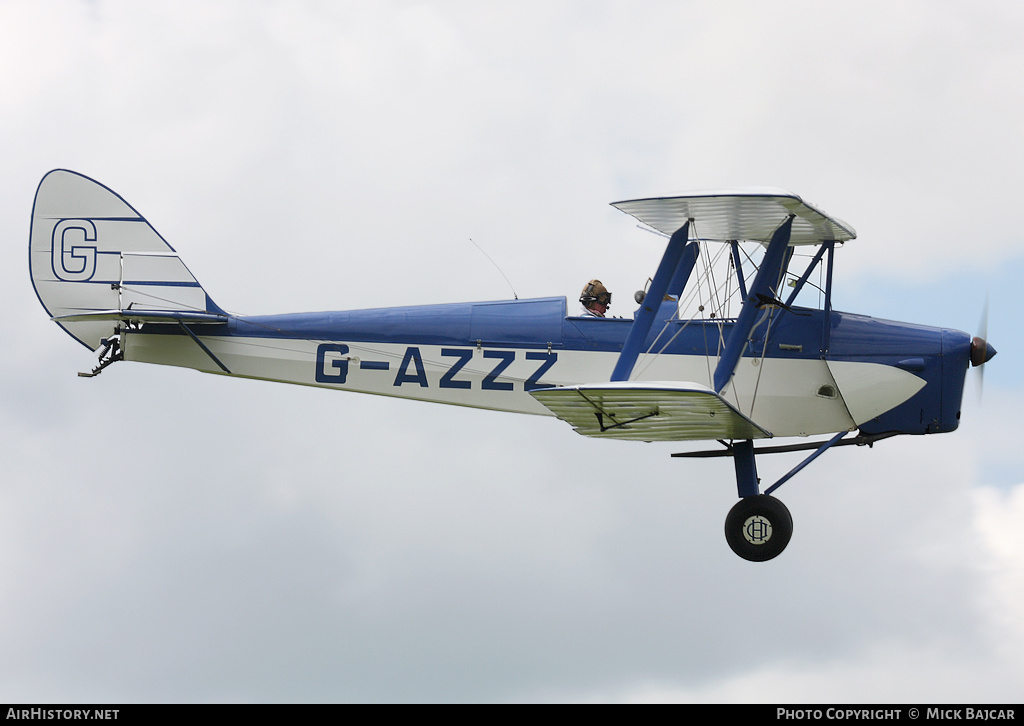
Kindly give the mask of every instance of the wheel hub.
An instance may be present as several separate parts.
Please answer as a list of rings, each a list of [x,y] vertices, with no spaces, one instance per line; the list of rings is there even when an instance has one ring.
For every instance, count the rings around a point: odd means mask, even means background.
[[[768,542],[772,535],[772,526],[770,521],[766,517],[759,515],[755,515],[746,519],[742,529],[743,535],[747,542],[753,545],[762,545]]]

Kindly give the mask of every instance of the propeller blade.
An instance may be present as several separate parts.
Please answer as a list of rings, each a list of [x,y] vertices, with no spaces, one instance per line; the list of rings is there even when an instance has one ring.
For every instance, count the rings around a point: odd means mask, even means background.
[[[980,318],[978,329],[979,329],[978,336],[984,340],[987,340],[988,315],[989,313],[989,294],[986,292],[981,319]]]

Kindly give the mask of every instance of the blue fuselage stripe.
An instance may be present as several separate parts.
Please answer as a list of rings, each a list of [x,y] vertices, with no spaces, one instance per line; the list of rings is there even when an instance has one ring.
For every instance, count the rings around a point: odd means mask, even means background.
[[[546,348],[596,352],[619,352],[632,324],[632,319],[581,317],[566,317],[564,298],[487,303],[489,319],[486,328],[474,324],[477,303],[468,303],[352,311],[233,317],[224,332],[229,335],[257,338],[296,339],[356,342],[522,349]],[[906,358],[938,355],[941,351],[942,329],[831,311],[831,345],[828,352],[820,350],[825,314],[821,310],[795,308],[792,313],[776,310],[767,347],[760,337],[768,326],[757,325],[745,355],[781,359],[816,359],[824,357],[878,362],[894,365]],[[727,339],[735,320],[667,320],[675,306],[666,303],[642,348],[645,352],[658,340],[656,352],[672,355],[719,355],[719,340]]]

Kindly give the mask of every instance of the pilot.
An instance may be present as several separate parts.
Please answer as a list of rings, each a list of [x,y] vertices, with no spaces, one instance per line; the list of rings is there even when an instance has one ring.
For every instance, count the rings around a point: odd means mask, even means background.
[[[612,295],[602,283],[595,279],[588,282],[583,289],[580,298],[580,303],[584,306],[581,315],[595,317],[605,317],[606,312],[610,304]]]

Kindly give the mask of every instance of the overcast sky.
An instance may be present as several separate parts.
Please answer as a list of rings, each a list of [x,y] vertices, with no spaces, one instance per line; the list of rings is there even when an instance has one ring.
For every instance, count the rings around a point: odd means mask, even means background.
[[[1015,316],[1024,243],[1015,222],[1024,185],[1024,6],[1010,2],[517,2],[0,2],[0,224],[5,250],[0,279],[7,349],[0,365],[0,701],[660,701],[1020,702],[1024,696],[1024,471],[1017,434],[1024,393]],[[656,267],[663,245],[607,202],[697,188],[764,184],[790,189],[856,227],[859,237],[839,251],[835,301],[840,309],[975,332],[988,294],[989,336],[1000,355],[987,366],[983,401],[969,380],[959,432],[832,451],[777,492],[793,513],[796,531],[785,554],[766,564],[742,562],[726,546],[721,527],[736,494],[731,462],[670,459],[681,446],[588,440],[558,421],[307,389],[122,362],[90,381],[76,377],[95,357],[46,318],[29,282],[26,254],[32,198],[40,178],[51,168],[71,168],[105,183],[138,209],[176,249],[218,304],[237,313],[266,313],[505,298],[512,292],[471,238],[499,264],[520,297],[575,294],[594,276],[616,293],[616,314]],[[759,461],[761,475],[773,481],[797,462],[780,456]]]

